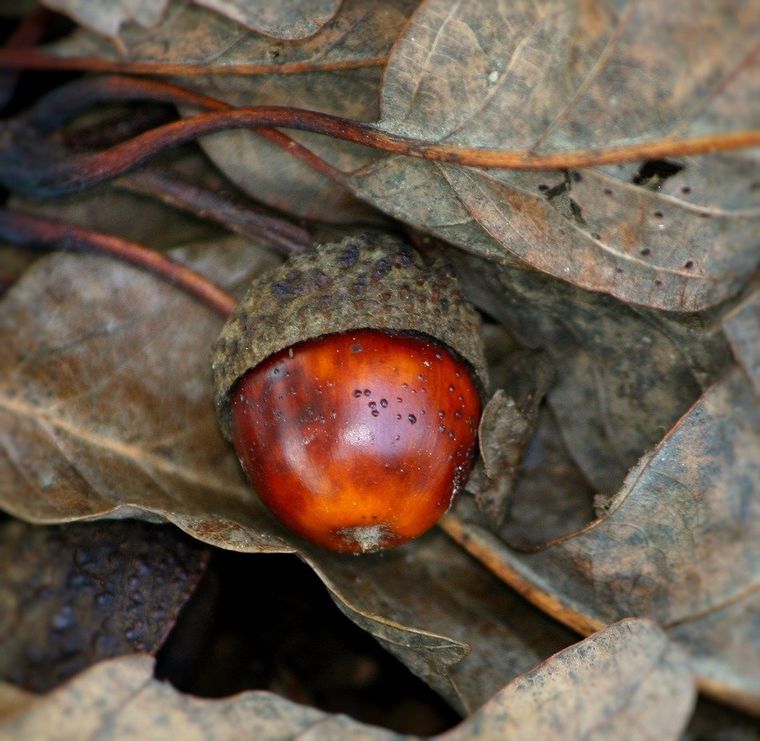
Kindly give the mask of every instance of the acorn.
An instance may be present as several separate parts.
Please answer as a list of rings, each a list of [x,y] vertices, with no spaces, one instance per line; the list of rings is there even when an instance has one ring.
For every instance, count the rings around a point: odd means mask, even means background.
[[[223,434],[233,443],[243,469],[260,499],[280,521],[302,538],[338,552],[367,553],[403,544],[427,531],[450,506],[456,493],[464,486],[475,457],[478,425],[488,380],[481,341],[479,316],[463,297],[453,272],[441,259],[426,259],[398,238],[374,232],[317,247],[258,277],[224,326],[214,348],[212,366],[217,414]]]

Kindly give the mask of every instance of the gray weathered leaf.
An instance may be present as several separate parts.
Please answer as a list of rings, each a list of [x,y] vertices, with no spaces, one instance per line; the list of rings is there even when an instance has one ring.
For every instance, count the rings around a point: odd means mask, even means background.
[[[192,0],[200,5],[204,5],[246,28],[279,38],[292,39],[308,37],[316,32],[335,15],[341,0],[284,0],[274,3],[263,0]],[[104,0],[94,3],[83,0],[44,0],[43,4],[70,17],[82,25],[108,37],[117,37],[123,25],[132,22],[143,28],[151,28],[161,20],[162,16],[181,10],[185,3],[162,0]]]
[[[574,4],[553,0],[538,3],[503,1],[490,4],[486,14],[481,3],[429,0],[421,6],[394,47],[384,78],[379,126],[395,133],[441,143],[542,153],[627,144],[631,142],[755,128],[759,119],[757,80],[750,63],[758,10],[742,2],[715,4],[641,2]],[[394,216],[489,259],[525,261],[528,265],[587,289],[609,293],[629,302],[668,310],[695,311],[717,303],[736,293],[757,261],[758,193],[751,185],[757,168],[756,151],[683,161],[677,190],[653,190],[630,181],[629,168],[596,168],[579,173],[488,171],[387,156],[354,174],[358,194]],[[717,186],[730,171],[729,189]],[[698,64],[689,50],[700,48]]]

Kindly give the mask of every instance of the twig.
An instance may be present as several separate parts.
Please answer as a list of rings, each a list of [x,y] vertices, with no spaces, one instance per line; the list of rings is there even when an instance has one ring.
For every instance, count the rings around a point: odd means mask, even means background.
[[[262,106],[206,113],[158,127],[99,153],[73,156],[62,160],[35,163],[13,152],[0,171],[0,182],[17,191],[35,195],[59,195],[80,191],[129,171],[165,150],[209,134],[231,129],[283,127],[313,132],[397,154],[474,167],[537,170],[578,168],[656,158],[683,156],[730,150],[760,145],[760,130],[743,131],[673,140],[663,140],[595,150],[579,150],[541,155],[532,152],[469,148],[424,142],[384,132],[371,125],[320,112],[280,106]]]
[[[263,238],[278,248],[282,254],[288,255],[303,252],[311,245],[312,240],[308,232],[284,219],[270,215],[264,209],[214,191],[167,169],[149,168],[120,179],[115,183],[117,187],[154,197],[172,206],[218,223],[230,230],[250,238]]]
[[[53,91],[40,100],[18,122],[18,128],[26,136],[51,132],[91,106],[106,101],[145,100],[210,111],[230,111],[235,109],[223,101],[188,90],[183,87],[160,81],[144,80],[111,75],[74,81]],[[345,175],[320,157],[282,132],[271,129],[258,129],[255,133],[267,139],[317,172],[343,187],[347,187]],[[28,158],[22,165],[22,169],[27,170],[31,164]],[[2,155],[0,155],[0,181],[2,181]],[[47,160],[52,161],[57,157],[49,156]],[[35,192],[38,196],[45,193]]]
[[[73,225],[0,208],[0,239],[22,246],[39,246],[70,251],[108,255],[151,271],[188,292],[223,317],[227,316],[237,304],[235,297],[223,290],[195,271],[178,263],[155,251],[133,242],[111,235],[92,231]]]

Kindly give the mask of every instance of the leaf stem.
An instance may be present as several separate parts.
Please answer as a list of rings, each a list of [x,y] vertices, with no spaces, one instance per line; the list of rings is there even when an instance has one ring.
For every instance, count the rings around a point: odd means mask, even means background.
[[[110,101],[137,100],[158,102],[216,112],[233,111],[233,107],[223,101],[165,82],[108,75],[75,81],[56,89],[37,102],[34,107],[19,119],[19,127],[27,138],[31,135],[48,134],[94,104]],[[254,132],[298,159],[315,171],[347,189],[347,180],[345,175],[313,152],[282,132],[272,129],[261,128]],[[23,176],[21,180],[11,173],[9,178],[21,185],[20,190],[36,196],[53,195],[31,185],[24,191]],[[28,157],[23,157],[22,172],[34,170]],[[6,149],[6,164],[12,164],[12,145]],[[0,182],[3,182],[3,155],[0,151]],[[51,162],[60,157],[48,157]],[[84,185],[80,190],[90,186]]]
[[[133,242],[115,236],[89,230],[70,224],[0,208],[0,239],[21,246],[39,246],[76,252],[94,253],[111,256],[150,271],[188,292],[223,317],[227,316],[237,304],[235,297],[223,290],[195,271],[153,250]]]
[[[312,240],[308,232],[284,219],[271,215],[262,208],[203,186],[168,169],[150,167],[120,179],[114,183],[117,187],[156,198],[169,205],[220,224],[226,228],[245,237],[256,239],[264,238],[286,256],[303,252],[311,246]]]
[[[100,152],[38,163],[37,168],[26,166],[11,154],[11,167],[0,165],[0,181],[11,189],[35,195],[58,195],[80,191],[133,169],[163,151],[206,135],[231,129],[283,127],[317,133],[397,154],[473,167],[530,170],[579,168],[657,158],[683,156],[730,150],[760,145],[760,130],[741,131],[689,138],[641,142],[618,147],[539,154],[532,152],[471,148],[424,142],[382,131],[375,126],[316,111],[278,106],[262,106],[199,114],[193,117],[163,125]]]

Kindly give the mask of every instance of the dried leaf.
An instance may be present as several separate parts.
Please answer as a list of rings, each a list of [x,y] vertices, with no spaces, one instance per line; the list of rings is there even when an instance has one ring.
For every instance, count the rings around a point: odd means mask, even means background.
[[[106,2],[92,3],[85,0],[44,0],[43,4],[50,8],[68,16],[77,22],[109,37],[115,37],[123,23],[132,21],[146,27],[150,27],[160,19],[169,4],[169,0],[107,0]]]
[[[566,738],[619,738],[622,732],[629,738],[652,737],[674,740],[685,725],[694,701],[693,681],[686,660],[652,623],[629,619],[558,654],[503,689],[476,714],[437,739],[470,739],[504,737],[544,737],[562,726]],[[38,699],[5,697],[8,703],[19,702],[16,711],[0,717],[0,730],[15,738],[45,737],[52,724],[61,736],[89,737],[105,729],[113,737],[153,736],[161,729],[172,728],[172,734],[184,737],[197,733],[209,738],[239,738],[394,739],[408,738],[294,703],[267,692],[246,692],[225,700],[207,700],[181,694],[168,685],[152,679],[152,662],[148,657],[137,655],[101,663],[49,695]]]
[[[348,559],[323,552],[306,551],[306,558],[329,588],[338,607],[358,625],[371,633],[387,649],[464,714],[471,713],[509,680],[532,667],[539,661],[573,642],[573,634],[547,618],[480,568],[441,533],[431,533],[408,547],[358,559]]]
[[[24,707],[34,701],[37,697],[32,693],[22,690],[11,684],[0,681],[0,724],[6,716],[17,713]]]
[[[511,547],[520,550],[532,550],[550,541],[582,528],[594,519],[594,491],[568,453],[555,417],[549,408],[545,407],[541,412],[536,430],[527,447],[520,469],[520,475],[511,494],[508,515],[498,531],[500,538]]]
[[[726,334],[734,355],[753,385],[756,394],[760,395],[760,290],[756,290],[751,293],[733,310],[723,318],[723,329]]]
[[[96,661],[127,653],[157,651],[206,568],[207,550],[174,530],[132,522],[91,523],[39,529],[13,520],[0,525],[2,536],[0,543],[0,617],[0,677],[27,689],[43,693]]]
[[[268,692],[246,692],[229,699],[211,700],[181,694],[168,684],[153,679],[153,661],[149,656],[133,655],[99,663],[51,694],[29,701],[28,697],[16,713],[0,718],[0,734],[15,738],[48,738],[53,727],[58,738],[92,738],[104,734],[114,738],[154,737],[168,734],[180,738],[202,737],[212,739],[307,737],[310,732],[317,738],[395,739],[400,737],[387,731],[362,724],[340,715],[331,716],[318,710],[297,704]]]
[[[388,131],[425,140],[466,146],[547,152],[621,145],[635,141],[754,128],[758,119],[758,99],[751,61],[756,10],[740,2],[716,5],[633,3],[498,2],[485,13],[482,4],[429,0],[421,6],[394,47],[384,78],[379,126]],[[358,194],[396,217],[490,259],[519,261],[587,289],[609,293],[628,302],[669,310],[696,311],[735,295],[757,261],[758,193],[751,185],[757,168],[756,153],[748,152],[679,162],[682,187],[676,193],[653,190],[616,176],[617,168],[596,168],[568,177],[560,173],[488,171],[387,156],[356,174],[354,182]],[[715,197],[716,171],[732,173],[730,191]],[[688,51],[700,48],[699,64]]]
[[[195,0],[195,1],[248,28],[272,37],[286,39],[298,39],[312,36],[334,17],[340,6],[342,0],[282,0],[274,4],[267,0]]]
[[[543,348],[555,367],[556,382],[547,395],[571,455],[600,494],[610,495],[618,489],[631,466],[650,449],[730,363],[730,353],[719,324],[719,315],[674,317],[625,305],[613,298],[586,292],[532,271],[502,267],[477,258],[459,259],[455,262],[469,299],[505,325],[525,346]]]
[[[624,620],[563,651],[509,684],[484,707],[461,725],[442,737],[448,741],[476,738],[552,738],[561,732],[562,737],[577,739],[678,739],[689,718],[696,698],[693,682],[687,659],[652,622],[644,620]]]
[[[340,0],[285,0],[274,4],[265,0],[193,0],[246,27],[277,38],[292,39],[308,37],[316,32],[335,15],[340,4]],[[144,28],[149,29],[159,22],[164,14],[170,14],[184,5],[166,0],[109,0],[93,3],[82,0],[44,0],[44,5],[69,16],[84,26],[109,37],[117,37],[123,24],[133,22]]]
[[[587,528],[550,543],[535,553],[517,554],[478,526],[461,528],[452,520],[446,527],[464,542],[483,539],[478,548],[487,554],[492,567],[557,617],[584,630],[628,616],[650,616],[664,626],[695,656],[702,686],[718,696],[746,708],[760,708],[760,691],[755,670],[746,655],[757,655],[756,600],[760,559],[760,509],[755,489],[760,478],[760,412],[746,377],[736,368],[707,391],[654,450],[631,471],[623,487],[610,504],[608,514]]]
[[[553,382],[553,370],[545,353],[520,350],[514,341],[501,326],[485,324],[482,331],[492,388],[496,391],[483,410],[478,432],[480,456],[467,483],[467,491],[471,493],[486,522],[497,528],[503,522],[517,478],[524,450],[534,430],[538,417],[539,407]]]

